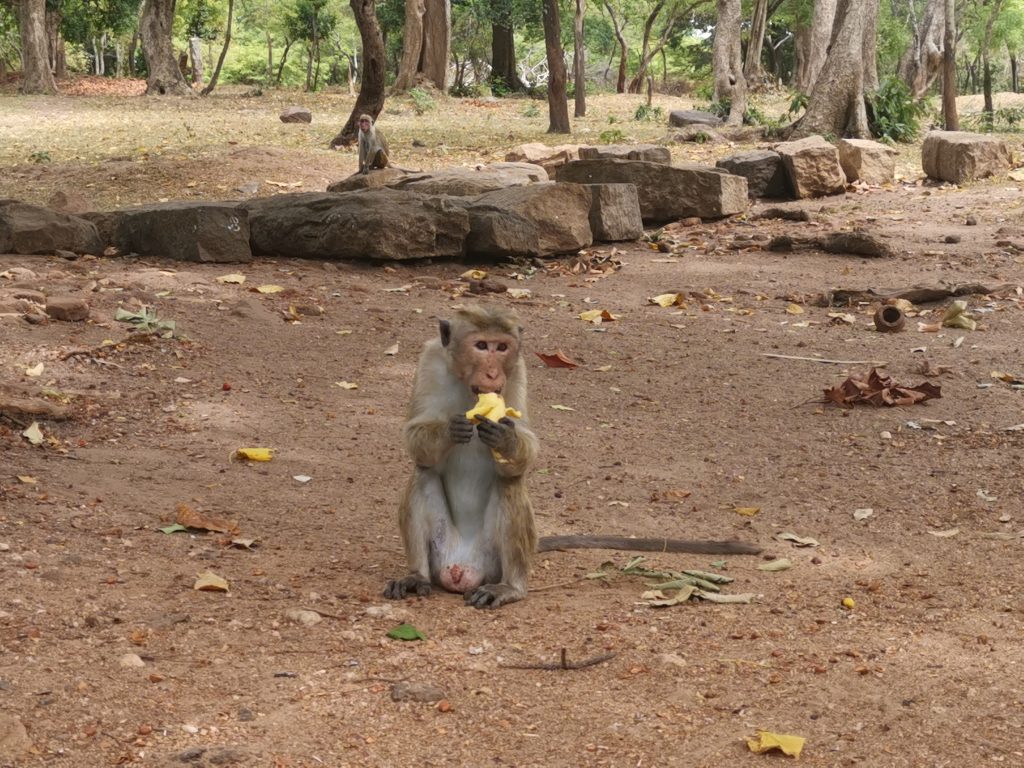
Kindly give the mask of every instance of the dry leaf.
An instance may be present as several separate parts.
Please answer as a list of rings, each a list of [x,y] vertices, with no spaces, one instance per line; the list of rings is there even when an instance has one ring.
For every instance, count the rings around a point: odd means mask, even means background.
[[[358,389],[358,384],[352,382],[344,381],[339,381],[334,383],[336,387],[337,386],[343,389],[348,390],[353,390]]]
[[[273,457],[273,449],[269,448],[261,448],[255,447],[251,448],[238,448],[233,456],[251,461],[264,462],[270,461]]]
[[[940,531],[929,530],[928,533],[936,537],[941,538],[950,538],[955,536],[960,533],[959,528],[954,528]]]
[[[200,591],[206,591],[229,592],[229,587],[228,581],[209,570],[198,574],[193,589]]]
[[[747,739],[747,744],[750,751],[759,754],[778,749],[788,756],[799,758],[806,739],[800,736],[780,734],[758,730],[756,739]]]
[[[544,353],[538,352],[534,353],[550,368],[565,368],[572,369],[578,367],[578,363],[569,358],[559,349],[552,353]]]
[[[505,294],[514,299],[522,299],[529,298],[532,290],[524,288],[508,288]]]
[[[760,512],[760,507],[735,507],[734,512],[742,516],[752,517],[756,515]]]
[[[780,558],[759,565],[757,566],[758,570],[769,572],[777,572],[787,570],[792,567],[792,562],[787,558]]]
[[[37,422],[32,422],[21,434],[33,445],[39,445],[43,443],[45,438]]]
[[[605,322],[610,322],[618,319],[619,316],[612,314],[606,310],[600,309],[594,309],[585,311],[579,314],[579,318],[585,321],[596,325]]]
[[[38,483],[37,478],[27,475],[18,475],[17,478],[21,483],[33,485]]]
[[[285,182],[270,180],[264,180],[267,184],[281,188],[295,188],[304,185],[302,180],[291,182]]]
[[[384,355],[389,356],[397,356],[399,349],[399,343],[395,343],[384,351]]]
[[[804,309],[799,305],[795,303],[789,303],[786,308],[786,313],[796,315],[804,313]]]
[[[265,284],[256,287],[254,290],[261,294],[274,294],[284,291],[284,286],[273,284]]]
[[[178,503],[175,508],[175,522],[188,528],[224,533],[237,534],[239,530],[237,521],[230,521],[206,515],[194,510],[183,503]]]
[[[35,365],[24,370],[25,375],[31,377],[38,377],[43,373],[44,369],[44,363],[40,362]]]
[[[680,293],[665,293],[653,297],[649,297],[648,302],[659,306],[665,308],[675,305],[684,305],[684,296]]]
[[[238,273],[230,273],[232,274],[223,275],[216,278],[216,282],[224,284],[243,284],[246,279],[245,275]]]
[[[687,602],[699,589],[693,585],[684,585],[676,591],[672,597],[668,597],[660,590],[652,590],[642,593],[641,599],[647,602],[647,604],[653,607],[670,607]]]
[[[782,541],[787,541],[792,543],[798,547],[815,547],[820,546],[819,542],[815,539],[810,537],[802,537],[790,532],[785,532],[777,535],[775,539]]]
[[[478,269],[470,269],[460,275],[460,277],[466,280],[483,280],[487,278],[488,274],[486,271]]]
[[[941,386],[927,382],[914,386],[897,385],[889,376],[880,373],[872,367],[867,376],[852,375],[840,384],[825,390],[823,402],[836,404],[845,407],[850,407],[862,403],[877,406],[900,406],[917,404],[933,398],[941,398]]]
[[[552,409],[562,411],[575,411],[574,408],[558,404],[552,404],[551,407]]]

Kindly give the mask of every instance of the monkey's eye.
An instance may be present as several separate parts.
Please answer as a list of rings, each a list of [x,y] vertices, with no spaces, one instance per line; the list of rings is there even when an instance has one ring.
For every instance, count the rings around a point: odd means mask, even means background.
[[[486,351],[488,346],[486,341],[480,340],[475,343],[475,347],[479,350]]]
[[[498,347],[497,348],[499,352],[505,352],[509,349],[507,343],[499,343]]]

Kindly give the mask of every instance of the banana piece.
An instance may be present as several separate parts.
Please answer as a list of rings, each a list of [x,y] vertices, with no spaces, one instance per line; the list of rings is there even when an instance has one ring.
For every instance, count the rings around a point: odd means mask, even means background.
[[[486,419],[496,422],[505,417],[522,418],[522,413],[516,409],[506,406],[505,401],[499,393],[479,393],[477,404],[465,414],[466,418],[476,423]]]

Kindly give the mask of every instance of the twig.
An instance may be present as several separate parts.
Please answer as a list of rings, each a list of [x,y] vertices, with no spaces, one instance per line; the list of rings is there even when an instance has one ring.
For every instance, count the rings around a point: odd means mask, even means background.
[[[876,366],[883,366],[887,365],[887,361],[857,360],[844,360],[810,357],[796,356],[768,353],[762,353],[762,356],[778,359],[814,362],[818,363],[848,365],[864,364],[868,364]]]
[[[577,662],[569,662],[567,656],[567,649],[561,648],[560,662],[550,663],[526,664],[508,664],[500,665],[504,668],[513,669],[536,670],[576,670],[594,666],[615,657],[616,653],[613,652],[596,656]]]
[[[565,587],[569,587],[582,581],[582,578],[570,579],[572,580],[557,583],[540,587],[531,588],[527,591],[534,593],[542,592]]]

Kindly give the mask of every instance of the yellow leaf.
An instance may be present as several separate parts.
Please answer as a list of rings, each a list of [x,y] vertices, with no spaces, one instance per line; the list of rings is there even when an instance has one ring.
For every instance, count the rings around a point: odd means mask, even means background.
[[[32,422],[29,427],[24,430],[21,434],[33,445],[40,445],[44,440],[44,436],[37,422]]]
[[[236,450],[235,456],[239,458],[251,461],[265,462],[270,461],[273,457],[273,449],[269,448],[240,448]]]
[[[735,507],[734,510],[736,513],[743,516],[752,517],[760,512],[760,507]]]
[[[477,269],[470,269],[460,275],[461,278],[468,280],[481,280],[486,279],[488,273],[485,271]]]
[[[351,335],[354,331],[350,329],[342,329],[335,332],[338,335],[346,336],[347,335]]]
[[[335,385],[343,389],[348,390],[353,390],[358,389],[358,384],[352,382],[344,381],[335,382]]]
[[[595,324],[600,324],[606,321],[613,321],[619,318],[606,310],[598,309],[585,311],[579,314],[579,318],[585,321]]]
[[[799,305],[794,303],[790,303],[786,308],[786,312],[790,314],[796,315],[804,313],[804,309]]]
[[[682,303],[682,295],[679,293],[667,293],[648,298],[648,302],[665,308]]]
[[[228,581],[209,570],[198,574],[193,589],[201,591],[209,591],[228,592],[229,588]]]
[[[775,749],[782,751],[786,755],[798,758],[806,741],[804,737],[792,735],[779,734],[758,730],[756,739],[747,739],[747,746],[753,752],[759,754]]]
[[[243,275],[238,273],[233,273],[217,277],[216,282],[224,284],[243,284],[247,278]]]
[[[20,482],[24,484],[28,484],[32,485],[37,484],[38,480],[35,477],[27,475],[18,475],[17,477]]]
[[[38,377],[43,373],[44,369],[44,363],[40,362],[36,364],[36,365],[26,369],[24,372],[26,376],[33,377]]]
[[[281,292],[285,289],[283,286],[272,284],[267,284],[256,287],[256,292],[263,294],[272,294]]]
[[[575,410],[574,408],[558,404],[552,404],[551,407],[552,409],[562,411],[570,411],[574,412]]]
[[[529,298],[532,290],[523,288],[510,288],[505,292],[508,296],[514,299],[520,299]]]
[[[850,597],[845,597],[841,602],[842,606],[846,609],[851,610],[855,607],[855,600]]]

